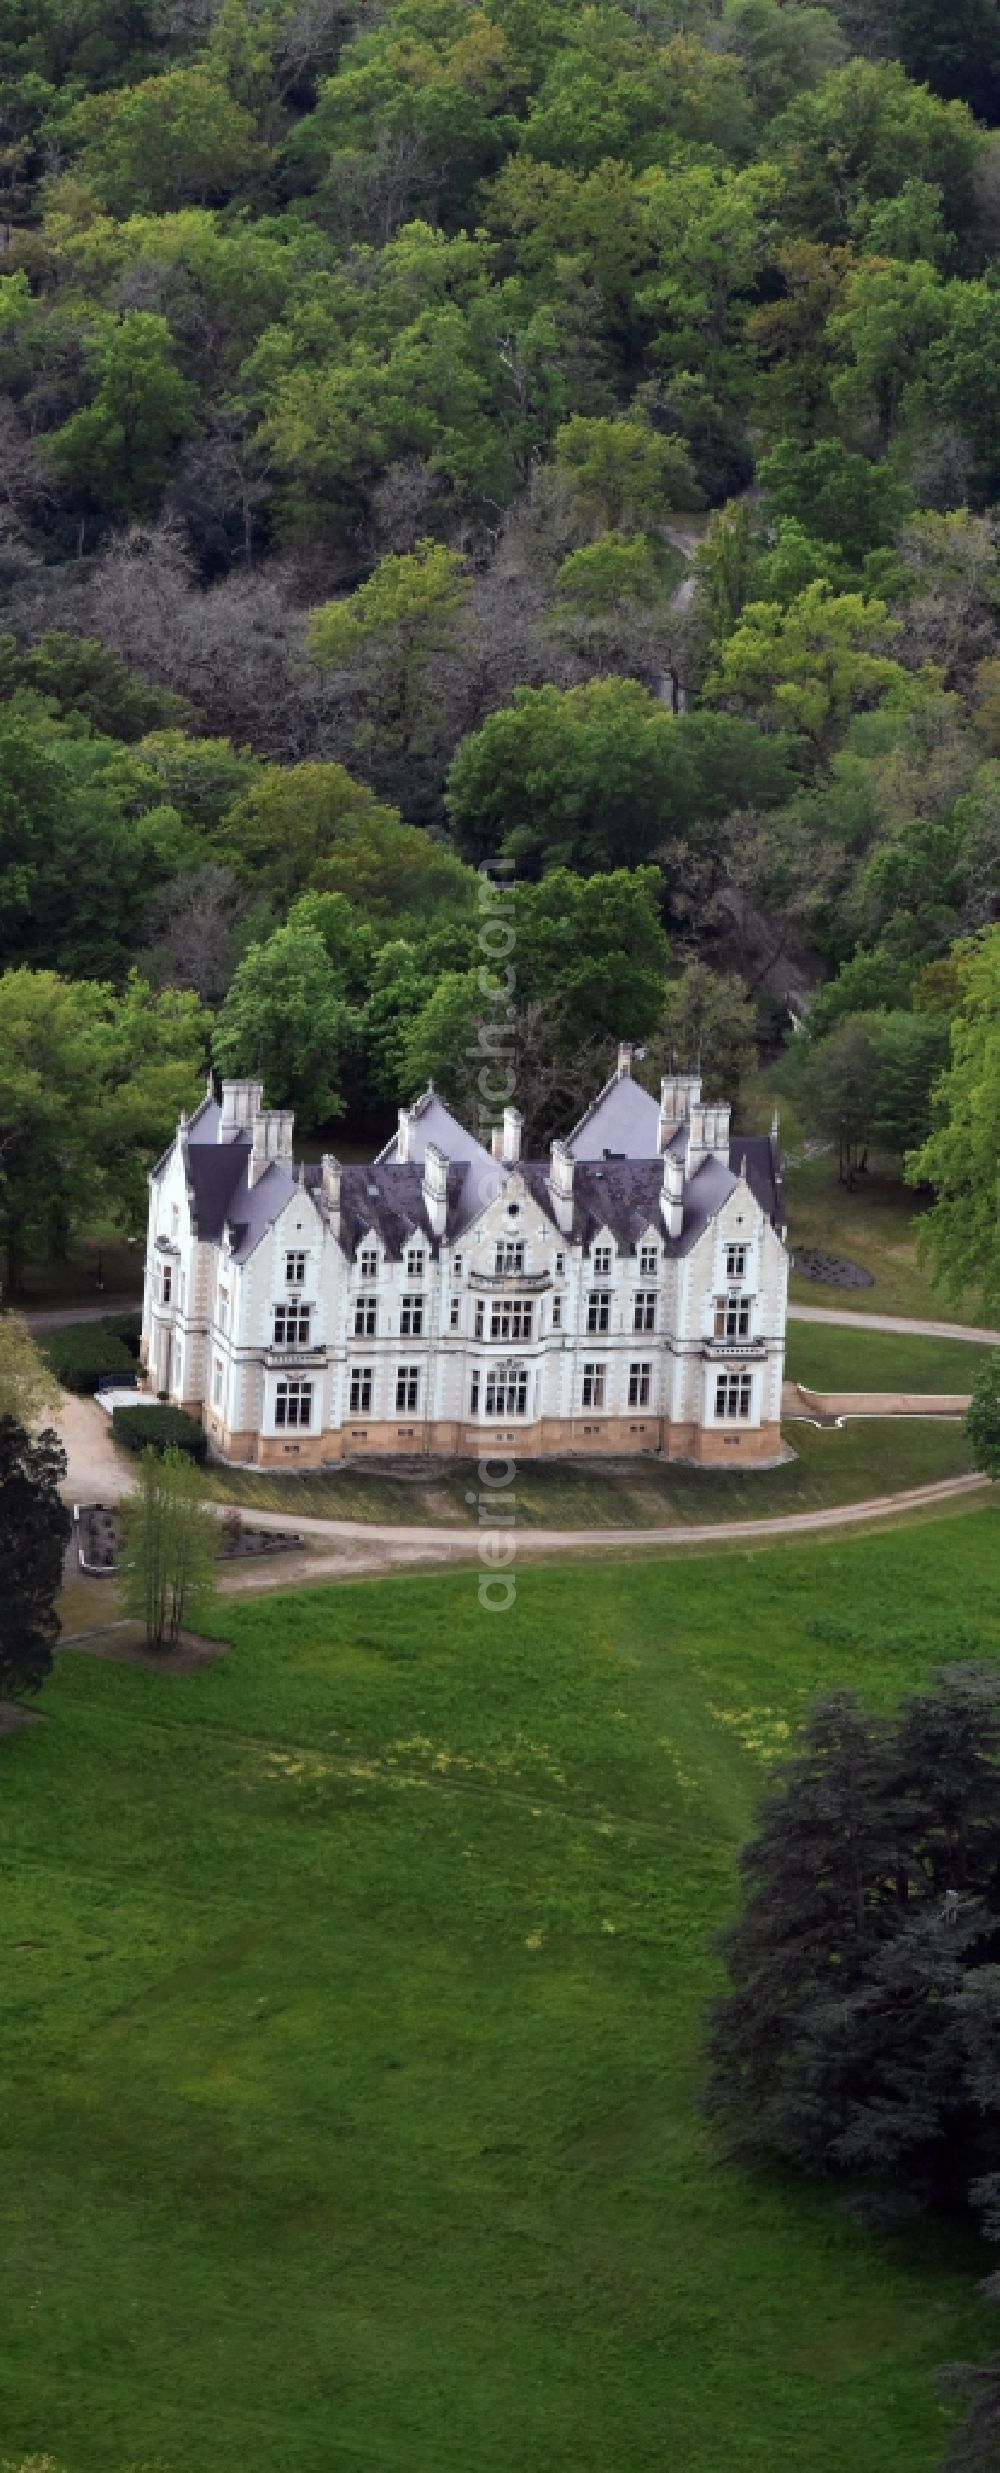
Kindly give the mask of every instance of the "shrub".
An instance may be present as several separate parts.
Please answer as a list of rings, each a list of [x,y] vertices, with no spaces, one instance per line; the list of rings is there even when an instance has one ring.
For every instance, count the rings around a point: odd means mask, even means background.
[[[161,1454],[169,1448],[179,1449],[201,1463],[205,1460],[208,1440],[199,1422],[184,1411],[171,1406],[141,1407],[115,1407],[112,1416],[113,1442],[138,1455],[149,1447]]]
[[[102,1381],[115,1380],[126,1382],[135,1376],[136,1356],[126,1343],[121,1327],[129,1317],[113,1317],[107,1321],[73,1323],[48,1329],[37,1335],[40,1351],[58,1380],[65,1388],[81,1393],[93,1392]]]

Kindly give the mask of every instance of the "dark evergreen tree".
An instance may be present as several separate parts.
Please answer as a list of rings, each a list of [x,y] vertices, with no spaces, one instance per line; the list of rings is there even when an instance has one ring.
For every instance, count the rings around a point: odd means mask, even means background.
[[[880,1884],[892,1870],[895,1834],[885,1821],[883,1730],[845,1692],[818,1703],[795,1752],[763,1802],[760,1833],[744,1850],[740,1865],[748,1893],[745,1908],[723,1942],[733,1989],[717,2008],[711,2042],[710,2104],[754,2141],[804,2163],[815,2162],[814,2097],[803,2076],[813,2014],[836,1987],[841,1998],[861,1983],[867,1954],[885,1928]]]
[[[0,1694],[36,1692],[52,1668],[52,1650],[60,1629],[55,1604],[61,1583],[64,1554],[72,1529],[71,1514],[57,1490],[66,1473],[66,1454],[52,1429],[33,1437],[11,1417],[0,1421]]]
[[[992,1666],[963,1664],[945,1670],[891,1722],[870,1720],[847,1695],[820,1703],[797,1750],[764,1801],[761,1832],[743,1855],[748,1901],[724,1943],[732,1988],[718,2006],[711,2038],[710,2104],[752,2143],[810,2169],[842,2177],[877,2202],[968,2202],[971,2184],[990,2172],[1000,2130],[1000,1675]]]

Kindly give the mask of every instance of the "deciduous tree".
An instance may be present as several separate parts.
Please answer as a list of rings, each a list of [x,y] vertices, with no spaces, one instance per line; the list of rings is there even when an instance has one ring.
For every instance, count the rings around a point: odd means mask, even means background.
[[[1000,927],[994,927],[958,950],[960,1008],[951,1028],[951,1061],[936,1089],[932,1129],[926,1141],[906,1160],[909,1182],[931,1184],[936,1198],[922,1225],[922,1237],[941,1285],[954,1297],[970,1286],[978,1290],[988,1313],[1000,1307]]]
[[[176,1647],[180,1632],[206,1618],[214,1597],[219,1534],[217,1521],[206,1499],[204,1474],[190,1454],[172,1447],[160,1454],[150,1448],[141,1455],[136,1490],[125,1503],[124,1597],[128,1610],[145,1623],[147,1646],[160,1652]]]

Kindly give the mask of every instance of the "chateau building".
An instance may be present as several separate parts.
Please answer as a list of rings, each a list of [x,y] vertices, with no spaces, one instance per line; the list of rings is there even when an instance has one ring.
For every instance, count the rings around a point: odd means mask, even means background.
[[[730,1138],[730,1107],[703,1102],[697,1075],[665,1079],[658,1103],[631,1078],[632,1050],[622,1048],[616,1074],[546,1160],[522,1160],[520,1115],[508,1107],[488,1152],[431,1091],[399,1114],[398,1132],[372,1165],[294,1164],[292,1115],[265,1108],[259,1081],[227,1081],[186,1121],[151,1175],[142,1350],[150,1386],[202,1418],[216,1456],[259,1465],[312,1466],[365,1455],[656,1454],[708,1463],[767,1462],[778,1455],[788,1265],[776,1136]]]

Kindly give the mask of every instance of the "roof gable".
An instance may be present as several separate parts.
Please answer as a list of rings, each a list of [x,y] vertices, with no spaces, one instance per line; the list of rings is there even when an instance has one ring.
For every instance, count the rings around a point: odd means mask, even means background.
[[[609,1155],[630,1160],[654,1159],[658,1156],[659,1110],[658,1102],[626,1073],[612,1078],[591,1104],[567,1138],[566,1146],[577,1160],[601,1160]]]

